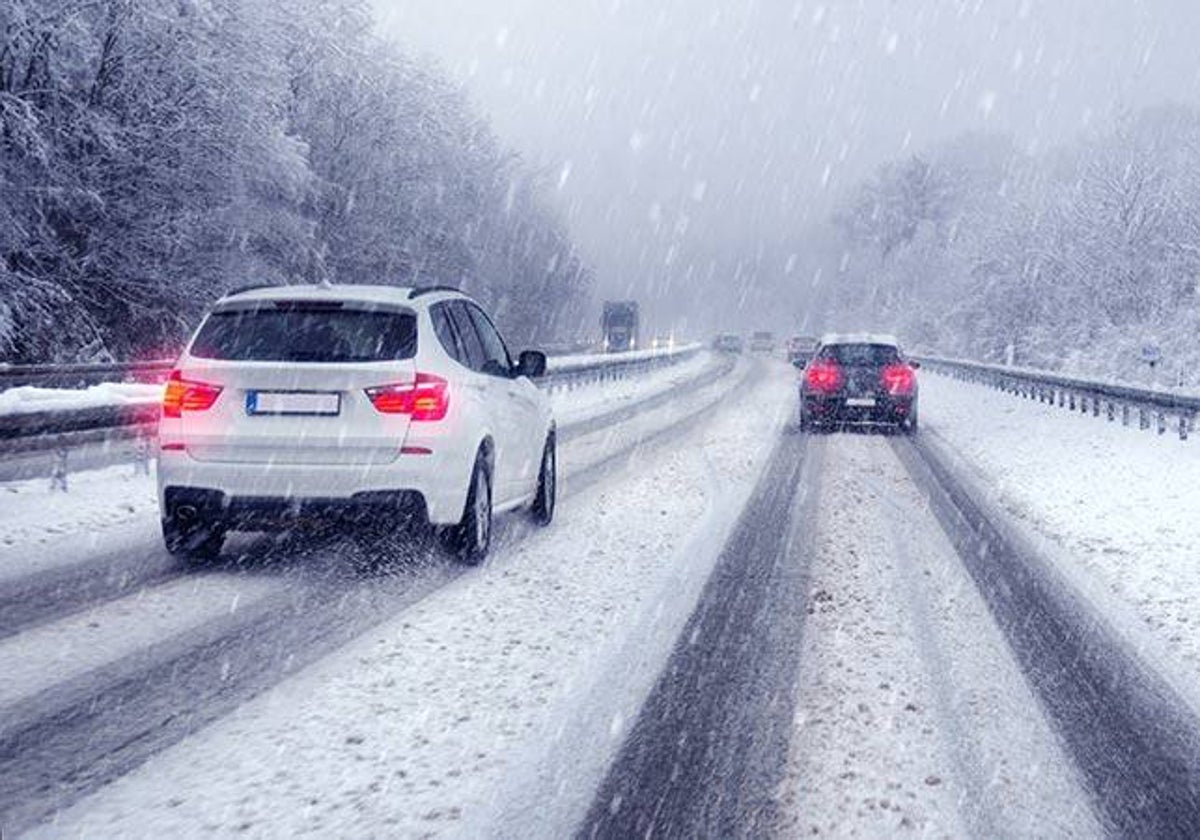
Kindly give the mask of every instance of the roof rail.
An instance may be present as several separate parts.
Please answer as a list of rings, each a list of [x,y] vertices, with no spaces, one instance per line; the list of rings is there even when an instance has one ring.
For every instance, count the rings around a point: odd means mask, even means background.
[[[435,285],[431,286],[413,288],[408,295],[408,299],[411,300],[424,295],[437,292],[448,292],[461,293],[457,287],[446,285]]]
[[[258,283],[238,287],[223,293],[222,298],[260,289],[281,287],[281,284],[273,283]]]

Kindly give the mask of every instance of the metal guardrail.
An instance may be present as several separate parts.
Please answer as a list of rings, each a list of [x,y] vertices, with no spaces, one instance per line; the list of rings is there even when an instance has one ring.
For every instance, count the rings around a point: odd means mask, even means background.
[[[159,404],[134,402],[130,404],[68,409],[56,409],[0,415],[0,455],[66,449],[82,444],[154,436],[159,415]],[[546,375],[537,382],[548,391],[571,390],[584,385],[620,380],[684,361],[700,352],[700,345],[690,345],[676,349],[596,356],[551,357]],[[128,365],[73,365],[64,370],[49,366],[39,366],[35,369],[6,368],[0,377],[42,384],[48,381],[79,381],[80,376],[108,378],[84,380],[88,384],[136,377],[143,382],[152,374],[162,381],[171,368],[170,361]]]
[[[0,391],[14,387],[30,385],[51,388],[80,388],[107,382],[132,382],[155,383],[164,382],[173,365],[173,360],[154,360],[145,362],[123,363],[0,366]]]
[[[1153,429],[1164,435],[1170,426],[1174,426],[1181,440],[1187,440],[1200,414],[1200,398],[1168,392],[1071,377],[1033,369],[1008,367],[929,356],[914,356],[927,369],[963,381],[979,383],[1013,395],[1106,419],[1114,423],[1119,416],[1123,426],[1129,426],[1135,413],[1141,430]]]

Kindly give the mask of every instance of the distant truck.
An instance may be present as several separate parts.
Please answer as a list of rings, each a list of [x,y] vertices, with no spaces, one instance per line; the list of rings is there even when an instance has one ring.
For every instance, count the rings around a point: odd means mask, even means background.
[[[638,341],[639,311],[637,301],[605,301],[602,318],[603,348],[605,352],[624,352],[636,349]]]

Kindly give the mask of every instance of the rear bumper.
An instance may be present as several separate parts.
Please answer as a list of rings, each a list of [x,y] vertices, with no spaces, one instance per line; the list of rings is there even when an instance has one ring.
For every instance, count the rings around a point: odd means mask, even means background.
[[[424,497],[417,491],[375,491],[358,493],[348,498],[231,497],[220,491],[211,489],[171,486],[164,489],[164,515],[175,517],[183,511],[207,521],[219,521],[232,530],[276,530],[301,524],[352,523],[367,525],[386,523],[390,525],[419,524],[428,520]]]
[[[848,405],[845,396],[826,397],[801,394],[802,415],[809,423],[835,425],[847,424],[900,426],[907,424],[916,412],[917,400],[916,396],[878,396],[874,406],[858,406]]]
[[[355,518],[357,509],[419,510],[436,525],[456,524],[462,517],[473,462],[455,458],[450,454],[406,455],[391,463],[374,465],[328,465],[205,462],[192,459],[186,452],[163,451],[158,464],[159,508],[166,514],[186,496],[206,504],[205,511],[220,509],[222,517],[231,517],[247,527],[293,522],[298,518]]]

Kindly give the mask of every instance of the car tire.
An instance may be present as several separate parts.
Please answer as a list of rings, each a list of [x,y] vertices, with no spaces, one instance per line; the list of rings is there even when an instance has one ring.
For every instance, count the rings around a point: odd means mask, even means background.
[[[813,428],[812,421],[804,410],[802,403],[797,412],[797,429],[799,433],[804,434],[812,433]]]
[[[211,520],[199,519],[186,523],[180,522],[176,516],[166,516],[161,521],[165,548],[172,556],[195,560],[210,560],[218,557],[225,541],[226,533],[224,526]]]
[[[556,436],[552,433],[547,437],[539,470],[537,490],[532,508],[532,518],[537,525],[544,527],[551,523],[555,513],[557,489],[557,467]]]
[[[491,473],[481,452],[473,468],[462,518],[459,524],[444,531],[443,542],[460,563],[471,566],[477,566],[484,562],[490,549],[492,530],[492,486]]]

